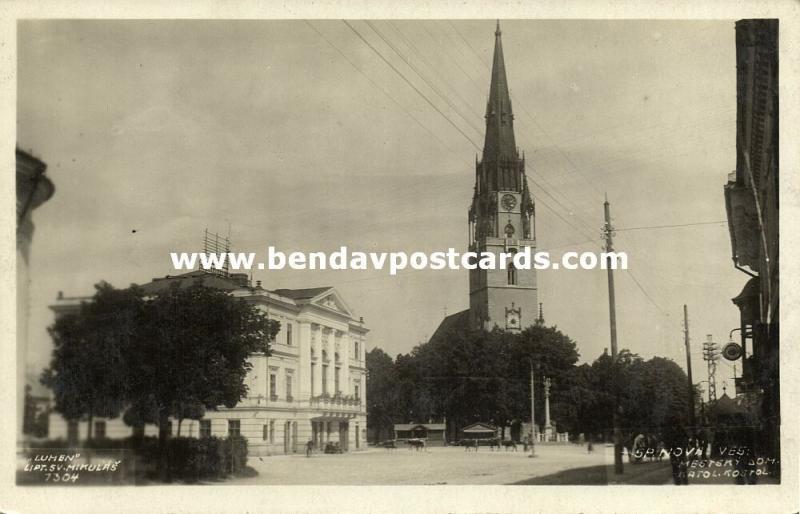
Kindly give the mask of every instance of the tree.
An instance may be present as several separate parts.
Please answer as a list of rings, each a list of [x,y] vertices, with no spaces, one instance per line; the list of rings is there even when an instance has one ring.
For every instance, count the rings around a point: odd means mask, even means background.
[[[538,324],[528,328],[517,334],[505,334],[508,343],[507,373],[509,388],[507,399],[511,411],[525,419],[530,419],[530,372],[533,365],[536,383],[535,394],[536,419],[538,423],[544,423],[545,399],[542,381],[545,376],[551,380],[550,403],[551,419],[559,427],[574,427],[576,415],[570,398],[575,394],[571,390],[572,374],[579,357],[576,343],[556,328]]]
[[[627,388],[622,396],[623,417],[630,437],[636,436],[634,432],[649,433],[659,432],[669,426],[688,426],[688,399],[686,393],[687,375],[673,360],[659,357],[655,357],[647,361],[640,359],[633,361],[629,368]]]
[[[160,446],[164,444],[168,419],[199,419],[207,409],[215,409],[219,406],[233,407],[248,393],[244,380],[251,366],[247,358],[254,353],[269,353],[269,345],[279,329],[279,323],[270,320],[256,307],[223,291],[204,287],[198,282],[186,288],[174,287],[148,298],[136,286],[120,291],[105,283],[99,284],[92,300],[83,304],[77,312],[59,317],[50,329],[54,342],[52,362],[42,375],[42,382],[54,391],[56,408],[67,420],[90,419],[94,416],[116,417],[124,410],[123,420],[131,426],[142,427],[147,423],[158,423]]]
[[[48,412],[46,408],[41,409],[37,408],[37,403],[31,392],[32,388],[30,384],[26,384],[25,389],[23,413],[23,433],[35,437],[46,437],[48,432]]]
[[[54,409],[68,420],[80,420],[85,419],[89,421],[88,439],[92,437],[92,421],[95,416],[113,418],[119,416],[124,403],[128,376],[124,364],[124,353],[135,338],[135,328],[134,319],[143,307],[144,301],[140,291],[135,289],[118,290],[103,282],[95,286],[96,292],[91,301],[83,303],[77,312],[60,316],[49,329],[54,345],[51,363],[42,373],[41,382],[53,391],[55,402]]]
[[[573,388],[571,395],[577,410],[575,430],[589,434],[603,433],[603,437],[609,437],[612,429],[614,397],[618,398],[619,412],[619,423],[624,440],[630,440],[639,433],[656,434],[672,427],[687,426],[686,373],[671,359],[655,357],[647,361],[623,348],[619,353],[616,365],[612,371],[611,356],[605,353],[600,356],[590,365],[585,364],[575,369],[571,380]]]
[[[280,324],[270,320],[258,308],[221,290],[203,287],[199,282],[187,288],[180,288],[177,284],[147,301],[137,321],[137,335],[126,348],[125,357],[128,380],[127,402],[129,409],[146,422],[156,422],[159,427],[159,437],[162,442],[167,436],[166,428],[169,417],[199,419],[207,408],[213,410],[220,406],[233,407],[248,393],[244,380],[251,366],[247,358],[254,353],[269,353],[269,345],[277,333]]]
[[[391,357],[378,347],[366,352],[367,386],[369,393],[367,400],[367,414],[371,427],[375,430],[377,441],[384,439],[384,433],[392,434],[397,406],[397,373]]]
[[[492,423],[503,429],[514,422],[519,425],[521,419],[528,419],[530,406],[529,390],[530,362],[535,361],[538,367],[537,376],[549,375],[555,385],[551,399],[556,416],[567,414],[569,405],[558,402],[558,394],[569,385],[565,377],[578,358],[575,343],[555,328],[536,325],[518,334],[497,330],[489,332],[466,325],[453,325],[427,342],[417,346],[407,355],[399,355],[394,363],[395,391],[394,411],[400,413],[395,419],[405,421],[424,421],[430,418],[446,418],[450,435],[469,423],[480,421]],[[537,389],[538,403],[537,419],[543,417],[544,404],[541,387]]]
[[[507,416],[509,403],[505,400],[507,375],[504,365],[504,347],[500,331],[488,332],[465,327],[455,326],[413,350],[407,365],[412,371],[408,373],[416,388],[416,411],[426,415],[416,418],[435,417],[444,417],[457,428],[476,421],[490,422],[500,424]]]

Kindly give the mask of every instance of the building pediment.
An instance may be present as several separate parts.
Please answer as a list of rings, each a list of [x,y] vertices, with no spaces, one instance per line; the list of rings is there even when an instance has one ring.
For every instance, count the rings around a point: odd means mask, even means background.
[[[352,318],[353,317],[353,313],[335,289],[331,288],[323,293],[312,299],[311,299],[310,303],[320,307],[338,312]]]

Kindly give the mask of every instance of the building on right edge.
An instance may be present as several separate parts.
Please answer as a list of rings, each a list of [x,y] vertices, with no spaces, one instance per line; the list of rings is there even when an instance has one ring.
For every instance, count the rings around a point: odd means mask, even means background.
[[[761,396],[761,420],[758,441],[764,447],[757,449],[767,457],[780,458],[779,334],[779,196],[778,95],[778,20],[751,19],[737,21],[736,27],[737,91],[737,155],[736,170],[730,174],[724,192],[734,266],[750,277],[742,291],[733,301],[740,311],[740,326],[733,330],[740,333],[740,343],[744,351],[742,377],[736,379],[737,393],[749,393]]]

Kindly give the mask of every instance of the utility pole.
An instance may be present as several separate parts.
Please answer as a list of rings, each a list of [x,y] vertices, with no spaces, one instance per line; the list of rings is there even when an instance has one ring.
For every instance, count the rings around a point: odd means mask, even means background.
[[[535,449],[535,437],[536,433],[535,428],[535,395],[534,397],[535,390],[534,386],[535,380],[534,372],[533,363],[531,359],[529,359],[530,369],[530,383],[531,405],[531,452],[529,458],[536,458]]]
[[[711,334],[707,334],[707,341],[703,343],[703,359],[707,361],[709,392],[709,403],[712,403],[716,401],[716,382],[715,378],[716,368],[716,363],[719,358],[719,350],[717,345],[713,342]]]
[[[690,343],[688,321],[688,309],[685,303],[683,307],[684,313],[684,336],[687,361],[688,387],[689,411],[689,421],[690,431],[693,433],[696,427],[695,416],[694,387],[693,387],[691,362]]]
[[[607,256],[609,263],[607,267],[610,325],[611,352],[612,362],[611,383],[613,390],[613,406],[612,419],[614,443],[614,470],[615,474],[623,474],[622,444],[619,426],[618,411],[617,382],[617,374],[616,370],[617,362],[617,339],[615,305],[615,295],[613,275],[613,271],[611,265],[611,257]],[[603,234],[605,241],[605,252],[613,252],[613,227],[611,223],[610,209],[610,205],[606,196],[604,204],[604,217]]]

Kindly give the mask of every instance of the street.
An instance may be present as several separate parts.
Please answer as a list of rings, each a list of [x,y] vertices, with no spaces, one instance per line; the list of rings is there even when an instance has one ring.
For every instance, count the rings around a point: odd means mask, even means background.
[[[394,450],[371,448],[365,451],[336,455],[315,454],[310,458],[300,454],[288,456],[250,457],[247,464],[258,472],[258,476],[232,479],[226,483],[237,485],[433,485],[460,484],[510,484],[557,473],[568,469],[601,466],[613,463],[612,448],[596,444],[594,453],[589,454],[584,446],[570,445],[540,445],[536,447],[537,458],[531,459],[520,444],[518,451],[492,451],[482,446],[478,452],[466,451],[461,447],[429,448],[423,452],[401,448]],[[625,466],[628,473],[637,466]],[[665,471],[664,480],[669,479],[669,472]]]

